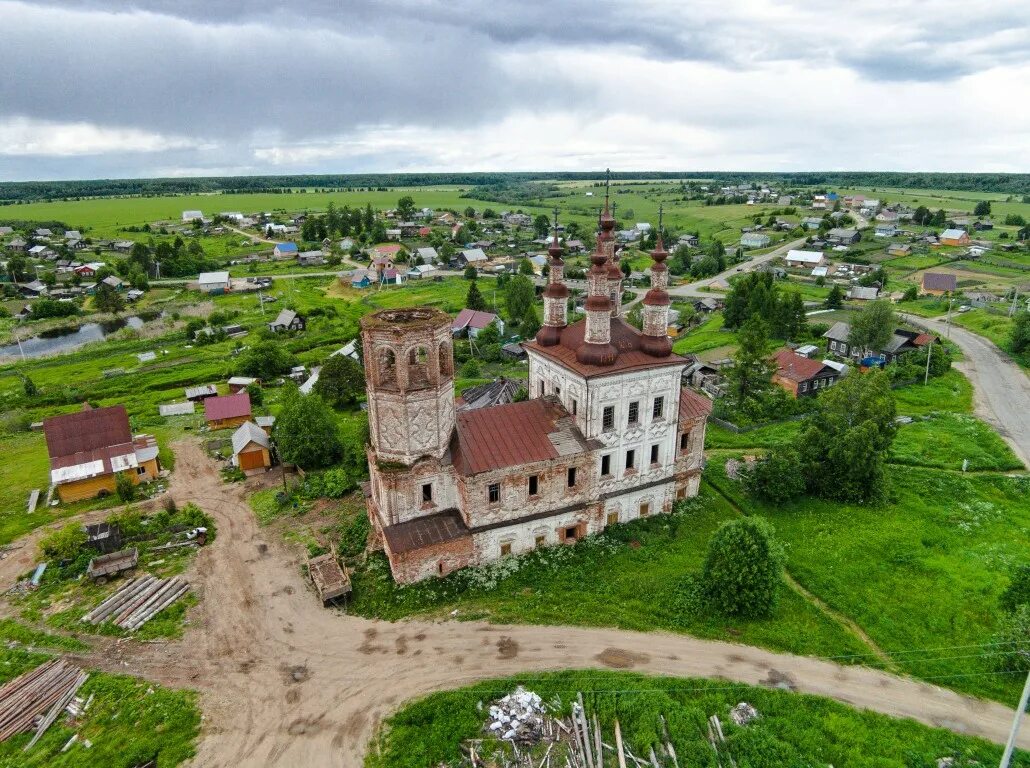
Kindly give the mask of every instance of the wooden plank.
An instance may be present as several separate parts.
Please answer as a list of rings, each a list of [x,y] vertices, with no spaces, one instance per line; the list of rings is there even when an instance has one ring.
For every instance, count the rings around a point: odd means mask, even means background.
[[[29,496],[27,507],[27,513],[32,514],[36,509],[40,495],[40,489],[33,489]]]

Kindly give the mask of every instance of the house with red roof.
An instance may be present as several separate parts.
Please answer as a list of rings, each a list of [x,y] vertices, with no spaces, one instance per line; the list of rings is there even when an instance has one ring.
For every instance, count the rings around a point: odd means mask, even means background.
[[[115,493],[118,476],[126,476],[135,484],[155,479],[161,471],[156,440],[151,434],[132,435],[125,406],[93,408],[87,403],[78,411],[45,419],[43,425],[50,465],[50,479],[63,503]]]
[[[467,309],[461,310],[452,323],[452,334],[457,337],[463,337],[476,338],[480,332],[492,323],[496,323],[499,332],[503,335],[504,331],[504,322],[497,314],[481,311]]]
[[[238,427],[251,419],[252,411],[249,393],[244,389],[234,394],[206,398],[203,402],[207,426],[212,430],[232,428]]]
[[[802,356],[790,349],[784,348],[775,353],[772,359],[776,368],[772,377],[773,382],[790,392],[795,398],[814,395],[819,391],[835,384],[841,375],[839,370],[818,360]]]

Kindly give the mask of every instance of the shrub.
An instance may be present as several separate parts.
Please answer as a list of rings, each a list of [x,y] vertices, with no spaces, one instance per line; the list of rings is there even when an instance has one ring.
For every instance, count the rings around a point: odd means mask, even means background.
[[[1022,606],[1030,606],[1030,564],[1022,564],[1013,569],[1009,583],[999,599],[999,605],[1004,611],[1015,612]]]
[[[370,529],[369,519],[366,514],[358,514],[344,531],[341,538],[339,551],[341,555],[349,557],[360,555],[365,550]]]
[[[1012,613],[1005,614],[998,632],[993,638],[998,650],[994,658],[994,663],[997,670],[1002,672],[1023,673],[1030,671],[1030,652],[1026,647],[1027,639],[1030,635],[1030,605],[1024,604]]]
[[[61,561],[74,560],[79,554],[86,543],[87,539],[85,531],[81,525],[72,523],[52,532],[39,541],[39,550],[44,559]]]
[[[756,617],[768,615],[773,606],[780,581],[783,559],[782,549],[775,540],[772,526],[762,518],[750,517],[724,522],[711,539],[701,575],[701,589],[708,605],[724,614],[747,617]]]
[[[755,497],[777,503],[788,502],[802,495],[807,490],[799,453],[791,446],[775,446],[769,454],[741,472],[741,481],[746,492]]]
[[[131,478],[125,473],[120,473],[116,475],[115,485],[116,487],[116,493],[121,500],[126,503],[133,501],[136,497],[136,487]]]
[[[479,378],[481,375],[481,369],[477,360],[469,358],[462,366],[460,370],[460,373],[463,378]]]

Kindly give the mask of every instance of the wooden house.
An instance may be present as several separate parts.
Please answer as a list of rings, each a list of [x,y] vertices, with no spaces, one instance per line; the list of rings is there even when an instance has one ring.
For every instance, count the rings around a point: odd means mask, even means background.
[[[245,421],[234,433],[232,439],[233,454],[232,463],[240,469],[244,471],[266,469],[271,466],[270,441],[267,432],[252,421]]]
[[[818,391],[833,385],[839,379],[840,371],[818,360],[802,356],[790,349],[784,348],[774,354],[773,361],[776,367],[771,380],[796,397],[811,396]]]
[[[921,293],[931,295],[942,295],[946,293],[954,293],[957,289],[957,279],[954,274],[942,273],[924,272],[922,276],[921,285]]]
[[[132,435],[124,405],[93,409],[86,403],[82,410],[45,419],[43,425],[50,462],[50,478],[63,502],[71,502],[115,493],[117,476],[124,475],[135,484],[155,479],[160,471],[157,442],[152,435]]]
[[[251,416],[251,406],[249,394],[245,391],[230,395],[210,397],[204,400],[205,418],[208,426],[211,430],[234,428],[250,420]]]

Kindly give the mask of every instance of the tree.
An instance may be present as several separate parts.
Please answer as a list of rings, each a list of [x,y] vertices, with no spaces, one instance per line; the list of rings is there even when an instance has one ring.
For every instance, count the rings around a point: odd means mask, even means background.
[[[116,474],[115,483],[116,494],[123,503],[129,503],[136,499],[136,487],[131,478],[125,473]]]
[[[463,214],[465,218],[470,219],[474,219],[476,215],[476,211],[473,207],[469,206],[464,209]]]
[[[477,345],[481,348],[485,346],[495,345],[499,345],[501,338],[500,331],[495,320],[480,331],[476,337]]]
[[[739,345],[735,357],[735,364],[729,372],[730,392],[735,400],[737,408],[743,408],[747,401],[756,397],[772,386],[771,379],[773,368],[768,358],[769,354],[768,325],[759,317],[752,317],[740,329],[738,336]]]
[[[527,257],[520,260],[518,268],[518,274],[529,276],[534,276],[534,271],[532,262]]]
[[[1006,612],[1014,612],[1021,606],[1030,605],[1030,564],[1022,564],[1017,566],[1012,570],[1009,584],[999,598],[999,607]]]
[[[9,257],[7,261],[7,272],[13,282],[16,283],[23,279],[27,264],[26,259],[22,256],[16,254]]]
[[[354,359],[346,355],[332,355],[326,360],[321,369],[318,380],[314,387],[315,393],[322,397],[327,403],[335,407],[354,404],[365,389],[365,382],[363,369]]]
[[[414,217],[415,209],[415,203],[411,195],[406,195],[399,198],[397,205],[397,212],[401,219],[407,221]]]
[[[990,215],[991,211],[991,205],[989,201],[983,200],[976,203],[973,213],[977,217]]]
[[[806,419],[798,445],[809,491],[828,499],[849,502],[869,502],[882,498],[886,491],[885,462],[897,430],[895,422],[896,407],[888,375],[881,370],[863,374],[853,373],[819,395],[816,411]]]
[[[295,386],[290,386],[283,397],[283,405],[273,428],[273,435],[279,456],[283,461],[297,465],[305,469],[320,468],[332,465],[342,456],[344,447],[341,441],[333,412],[318,394],[301,395]]]
[[[268,340],[256,344],[248,349],[240,358],[239,369],[242,374],[266,381],[273,379],[280,375],[288,372],[294,364],[294,357],[282,344],[274,340]]]
[[[71,523],[45,536],[39,543],[39,551],[43,560],[53,560],[59,562],[74,560],[85,545],[87,540],[85,529],[80,523]]]
[[[532,305],[535,299],[535,288],[529,277],[521,274],[514,276],[507,285],[506,292],[506,305],[510,319],[518,319],[524,317],[528,307]]]
[[[785,445],[775,447],[763,458],[741,471],[742,486],[751,495],[757,498],[780,504],[793,500],[803,494],[806,489],[805,479],[801,469],[801,457],[793,446]]]
[[[916,300],[918,297],[918,286],[912,285],[907,288],[903,295],[901,299],[902,302],[907,302]]]
[[[485,300],[479,290],[477,283],[474,280],[469,287],[466,298],[465,307],[477,311],[485,311],[487,307]]]
[[[841,307],[843,303],[844,293],[840,286],[835,283],[832,287],[830,292],[824,301],[824,307],[831,309],[836,309]]]
[[[95,308],[99,311],[114,314],[121,312],[124,308],[124,302],[120,294],[116,289],[104,282],[97,283],[97,285],[93,300]]]
[[[519,329],[522,338],[527,339],[533,337],[539,331],[541,324],[534,305],[530,304],[527,309],[520,322]]]
[[[1005,615],[1001,621],[999,632],[992,637],[997,652],[993,660],[997,671],[1024,674],[1030,669],[1030,656],[1026,649],[1026,641],[1030,634],[1030,605],[1022,605],[1012,612]]]
[[[1013,325],[1010,331],[1009,341],[1010,349],[1014,352],[1019,353],[1030,350],[1030,311],[1023,311],[1018,313],[1015,317]]]
[[[870,303],[852,319],[848,341],[852,347],[865,351],[877,352],[883,349],[892,337],[895,327],[895,318],[891,303],[886,300],[878,300]]]
[[[460,374],[462,378],[473,379],[481,377],[481,369],[478,361],[473,358],[469,358],[462,366],[460,370]]]
[[[629,278],[632,273],[632,268],[628,260],[620,260],[620,268],[625,278]]]
[[[478,273],[475,267],[469,264],[465,269],[463,273],[464,279],[474,281],[478,278]]]
[[[134,266],[129,273],[128,278],[130,285],[135,289],[145,291],[149,290],[149,282],[146,274],[142,269],[137,266]]]
[[[534,233],[538,239],[547,235],[550,228],[550,220],[546,215],[540,214],[534,218],[533,226],[534,228]]]
[[[710,540],[700,579],[702,594],[710,606],[724,614],[746,617],[759,617],[768,615],[774,605],[778,588],[782,579],[783,551],[775,539],[773,527],[761,517],[748,517],[724,522]]]
[[[30,377],[26,375],[23,375],[23,390],[26,397],[31,398],[35,397],[38,393],[38,387]]]

